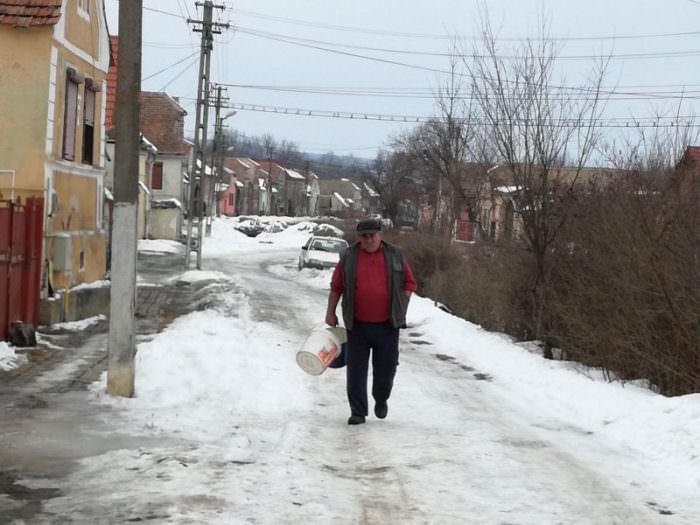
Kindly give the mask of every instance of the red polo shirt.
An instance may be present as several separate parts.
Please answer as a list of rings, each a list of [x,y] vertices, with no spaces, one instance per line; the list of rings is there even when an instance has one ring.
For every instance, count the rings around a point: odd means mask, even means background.
[[[361,248],[358,253],[355,289],[354,316],[358,321],[371,322],[386,322],[389,317],[389,300],[384,252],[383,247],[372,253],[367,252]],[[344,288],[344,278],[342,266],[338,264],[334,271],[331,282],[331,290],[342,294]],[[415,278],[404,257],[403,265],[404,275],[404,290],[413,292],[416,288]]]

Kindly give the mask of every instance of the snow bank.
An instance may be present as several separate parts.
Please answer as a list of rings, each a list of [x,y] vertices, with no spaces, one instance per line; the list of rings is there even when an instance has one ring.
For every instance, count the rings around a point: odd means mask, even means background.
[[[17,368],[23,365],[27,362],[27,356],[16,354],[13,348],[6,342],[0,341],[0,370],[7,371]]]
[[[528,351],[502,334],[486,332],[478,326],[434,308],[432,300],[414,296],[411,302],[408,317],[409,327],[422,333],[421,339],[429,341],[441,353],[449,355],[491,376],[509,403],[520,406],[524,412],[533,415],[545,427],[552,421],[564,421],[581,433],[593,433],[604,437],[624,449],[632,449],[642,457],[672,465],[694,477],[697,487],[700,483],[700,394],[671,398],[667,398],[635,385],[605,382],[577,363],[546,360],[539,355]]]
[[[142,251],[166,253],[184,253],[184,245],[176,241],[163,239],[139,239],[137,246],[138,251]]]

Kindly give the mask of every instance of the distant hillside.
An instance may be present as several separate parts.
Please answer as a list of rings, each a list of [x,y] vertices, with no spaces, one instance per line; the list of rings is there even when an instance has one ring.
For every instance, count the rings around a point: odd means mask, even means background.
[[[305,153],[301,153],[309,164],[310,169],[322,178],[326,179],[337,178],[351,178],[360,176],[362,171],[366,170],[372,166],[373,160],[349,155],[338,156],[331,152],[323,154]]]
[[[371,166],[373,161],[366,158],[355,157],[351,155],[337,155],[331,151],[321,154],[301,151],[296,143],[284,139],[279,140],[270,135],[252,136],[236,130],[225,133],[225,144],[228,151],[235,156],[249,157],[259,161],[272,160],[288,167],[302,171],[311,170],[322,178],[345,178],[358,177],[365,170]]]

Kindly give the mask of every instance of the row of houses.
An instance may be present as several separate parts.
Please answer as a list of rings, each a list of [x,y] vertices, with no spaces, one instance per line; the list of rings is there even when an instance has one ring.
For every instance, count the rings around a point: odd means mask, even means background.
[[[3,73],[0,117],[0,341],[6,338],[13,322],[19,319],[35,325],[40,321],[40,304],[87,283],[101,282],[109,276],[109,236],[113,203],[115,135],[112,129],[115,115],[116,70],[119,60],[118,40],[108,35],[103,0],[15,0],[0,4],[0,69]],[[217,181],[215,202],[207,212],[228,215],[336,216],[350,219],[382,213],[379,195],[366,184],[346,179],[322,180],[310,170],[296,170],[274,161],[239,157],[225,158],[222,174],[205,165],[205,172]],[[182,240],[183,223],[187,217],[194,147],[183,135],[186,112],[177,99],[165,93],[141,92],[138,237]],[[497,168],[479,205],[477,226],[462,212],[455,213],[454,233],[458,241],[474,241],[479,236],[496,240],[518,237],[522,228],[513,197],[517,190]],[[430,222],[435,212],[427,202],[399,202],[398,226],[419,227]],[[58,320],[72,320],[67,301],[54,301],[61,309]],[[440,207],[450,204],[446,194]]]
[[[16,0],[0,3],[0,69],[3,73],[0,118],[0,340],[5,340],[16,319],[37,325],[45,303],[84,284],[105,281],[109,274],[109,236],[112,212],[116,139],[113,126],[117,110],[115,99],[119,51],[117,38],[109,36],[103,0]],[[164,93],[142,92],[141,96],[138,228],[138,238],[181,239],[187,210],[194,145],[183,137],[186,112],[177,99]],[[222,175],[206,166],[206,173],[218,180],[217,210],[228,215],[251,214],[312,215],[331,213],[347,216],[361,213],[362,192],[349,181],[343,182],[347,191],[323,194],[323,184],[313,172],[301,173],[274,162],[227,158]],[[52,302],[64,309],[50,321],[71,320],[67,300]]]
[[[366,184],[355,182],[345,178],[328,180],[320,178],[311,170],[297,171],[270,160],[258,161],[251,158],[232,157],[224,159],[224,172],[219,185],[218,210],[221,214],[229,216],[244,215],[311,216],[334,216],[344,218],[355,218],[370,214],[377,214],[381,212],[381,206],[378,194]]]

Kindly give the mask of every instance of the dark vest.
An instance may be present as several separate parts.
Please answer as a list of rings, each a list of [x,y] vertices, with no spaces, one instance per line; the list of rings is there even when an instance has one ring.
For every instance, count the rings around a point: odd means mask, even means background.
[[[403,289],[404,282],[403,255],[398,247],[382,241],[382,246],[384,253],[389,301],[388,321],[395,328],[404,328],[406,324],[406,313],[409,301]],[[351,330],[354,322],[355,289],[356,279],[357,259],[360,248],[359,243],[355,243],[343,253],[340,259],[340,263],[343,270],[344,284],[344,290],[342,296],[342,306],[343,318],[346,329]]]

